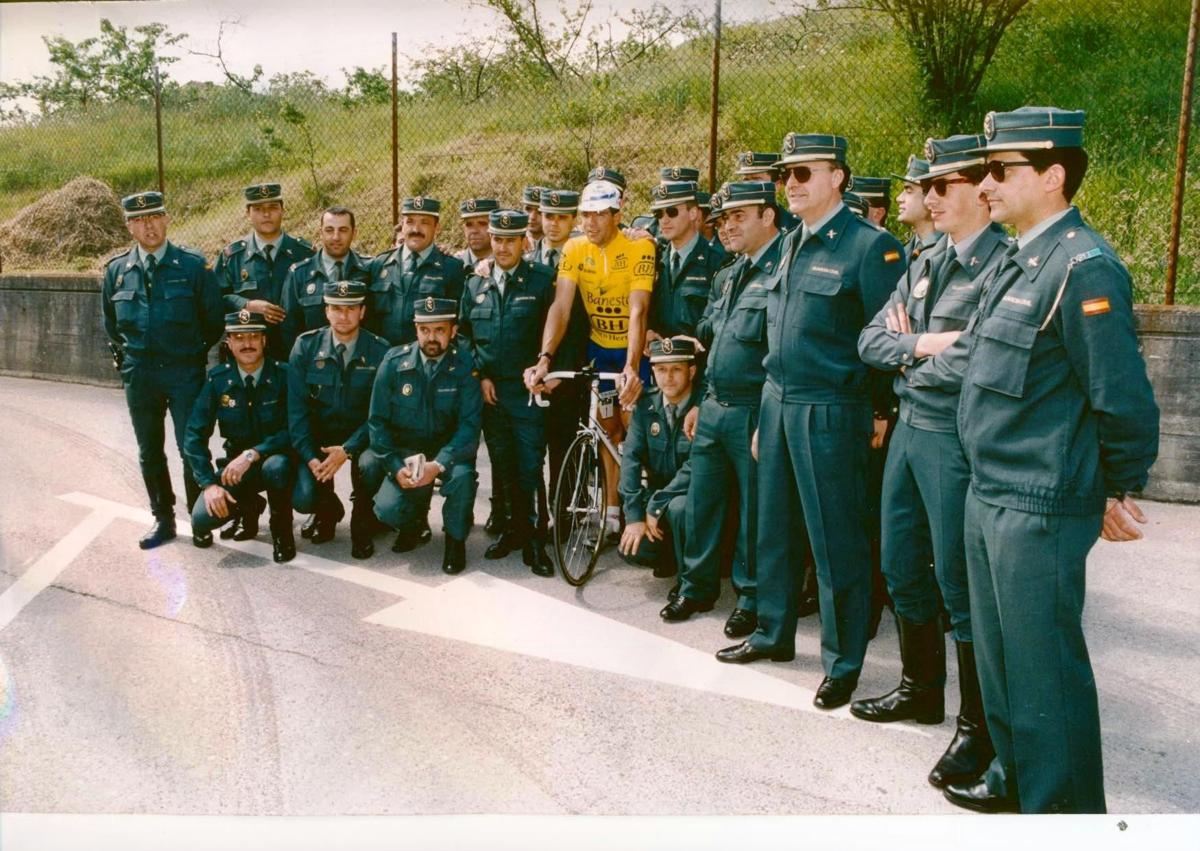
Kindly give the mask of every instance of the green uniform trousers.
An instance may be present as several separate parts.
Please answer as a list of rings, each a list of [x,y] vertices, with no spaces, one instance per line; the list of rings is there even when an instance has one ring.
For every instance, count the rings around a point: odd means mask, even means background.
[[[866,403],[827,404],[785,403],[765,391],[761,408],[758,433],[757,630],[748,640],[753,647],[782,649],[794,647],[798,598],[803,579],[803,555],[806,531],[815,561],[821,616],[821,654],[824,671],[829,677],[858,679],[868,641],[871,566],[867,521],[867,456],[871,431],[871,410]]]
[[[183,457],[187,421],[205,380],[204,364],[154,363],[140,363],[127,360],[122,371],[125,395],[138,448],[139,461],[152,512],[158,518],[172,517],[175,496],[171,483],[165,449],[165,415],[170,411],[177,447]],[[193,506],[200,493],[189,463],[183,462],[183,477],[186,505]]]
[[[473,523],[473,507],[478,484],[478,475],[473,465],[458,462],[443,474],[439,494],[444,497],[442,516],[444,533],[460,542],[466,539]],[[376,493],[374,503],[376,515],[381,522],[397,530],[412,529],[428,515],[435,485],[414,489],[401,489],[393,477],[387,476]],[[363,453],[365,466],[378,463],[370,449]]]
[[[691,475],[687,497],[687,547],[680,578],[680,594],[686,598],[703,602],[715,601],[719,597],[723,530],[728,500],[735,494],[738,501],[738,527],[732,569],[732,582],[738,597],[736,608],[756,612],[755,547],[757,524],[757,468],[750,450],[753,433],[758,424],[758,405],[725,405],[710,397],[702,402],[690,454]]]
[[[290,529],[292,521],[291,492],[294,468],[293,458],[286,452],[268,456],[259,463],[252,465],[237,485],[222,486],[241,504],[252,495],[266,492],[271,511],[272,530]],[[209,532],[233,520],[233,514],[221,519],[208,513],[202,491],[192,508],[192,524],[194,532]]]
[[[1023,813],[1105,813],[1105,806],[1097,693],[1081,623],[1084,602],[1086,558],[1101,532],[1102,515],[1072,516],[1029,513],[985,503],[969,491],[965,509],[965,544],[976,655],[982,698],[996,756],[984,776],[991,792],[1018,800]]]
[[[957,434],[917,429],[900,419],[891,437],[883,479],[882,508],[882,568],[896,613],[911,623],[926,624],[939,616],[939,589],[951,622],[955,641],[972,642],[970,610],[963,536],[963,515],[970,474]],[[932,537],[933,571],[926,556]]]
[[[652,541],[645,537],[641,539],[637,549],[632,556],[623,556],[625,562],[650,567],[683,564],[687,537],[687,522],[685,516],[687,508],[687,495],[678,495],[671,498],[659,518],[659,528],[665,533],[662,541]]]
[[[536,405],[529,404],[529,392],[520,378],[494,380],[498,404],[484,404],[482,412],[482,428],[492,466],[493,494],[498,495],[502,490],[513,521],[513,529],[530,530],[536,525],[535,497],[544,481],[543,474],[546,445],[545,413]]]

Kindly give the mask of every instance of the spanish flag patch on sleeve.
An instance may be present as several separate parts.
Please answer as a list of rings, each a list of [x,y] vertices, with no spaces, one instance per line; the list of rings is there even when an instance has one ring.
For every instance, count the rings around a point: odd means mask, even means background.
[[[1102,297],[1083,301],[1082,304],[1082,311],[1085,316],[1093,316],[1109,312],[1111,308],[1108,297]]]
[[[901,257],[900,252],[895,250],[886,251],[883,256],[884,261],[889,263],[899,261]]]

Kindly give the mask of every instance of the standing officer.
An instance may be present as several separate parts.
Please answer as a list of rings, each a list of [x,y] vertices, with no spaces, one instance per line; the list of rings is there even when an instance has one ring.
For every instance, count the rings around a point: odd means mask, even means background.
[[[963,510],[970,476],[955,424],[961,373],[938,359],[978,307],[980,288],[1004,255],[1008,240],[1002,228],[989,220],[988,206],[977,188],[983,177],[982,137],[966,135],[927,141],[926,151],[930,164],[922,180],[933,225],[947,235],[935,251],[920,254],[885,306],[859,336],[859,352],[868,366],[895,373],[894,386],[900,400],[899,419],[890,439],[882,482],[882,568],[896,611],[903,673],[899,687],[879,698],[855,701],[850,710],[857,718],[880,723],[914,718],[920,723],[940,723],[944,716],[945,646],[939,610],[944,599],[956,643],[961,702],[955,737],[928,777],[936,787],[977,779],[994,755],[985,724],[973,649],[963,535]],[[932,533],[933,566],[928,563],[926,539]]]
[[[360,458],[370,443],[367,422],[371,394],[378,368],[389,348],[386,340],[361,327],[367,285],[357,281],[326,282],[323,293],[328,326],[303,333],[297,340],[289,361],[288,419],[290,438],[300,462],[293,498],[295,506],[302,512],[313,512],[316,519],[311,541],[316,545],[333,539],[337,520],[345,512],[334,491],[334,475],[348,460],[351,464],[353,502],[350,525],[353,558],[366,559],[373,554],[371,501],[382,480],[382,468],[365,471]]]
[[[289,562],[296,554],[291,496],[294,461],[289,446],[287,423],[287,368],[266,356],[268,325],[264,316],[244,309],[225,317],[226,341],[234,362],[216,365],[210,370],[188,419],[185,441],[186,459],[202,492],[192,506],[193,543],[200,548],[212,546],[212,530],[241,515],[244,506],[262,499],[257,495],[265,490],[271,511],[270,524],[273,542],[273,560],[277,563]],[[225,454],[214,469],[208,441],[219,423]],[[260,506],[249,509],[257,516]]]
[[[523,210],[528,218],[529,222],[526,234],[525,249],[530,250],[535,250],[544,237],[544,227],[541,215],[541,195],[545,188],[537,185],[529,185],[522,188],[522,200]]]
[[[524,562],[539,576],[553,576],[554,569],[544,549],[544,538],[534,532],[535,497],[542,485],[546,443],[543,409],[531,404],[523,380],[524,365],[537,359],[541,331],[554,296],[555,271],[548,267],[521,258],[529,218],[523,213],[503,209],[490,214],[489,225],[495,262],[488,276],[473,275],[468,279],[460,311],[459,332],[473,343],[475,369],[479,375],[483,399],[482,426],[492,464],[493,489],[505,492],[504,504],[511,506],[511,527],[485,550],[485,558],[498,559],[521,549]]]
[[[743,151],[738,154],[734,172],[736,180],[747,182],[772,182],[775,186],[778,194],[786,195],[784,183],[777,166],[780,156],[777,152],[765,152]],[[781,214],[778,224],[781,233],[786,233],[800,225],[800,219],[787,209],[781,209]]]
[[[637,400],[621,453],[619,488],[626,521],[618,546],[619,551],[628,562],[653,567],[656,578],[675,575],[686,550],[686,511],[689,475],[688,458],[692,443],[683,430],[684,418],[697,401],[693,392],[695,345],[690,339],[663,338],[649,343],[649,359],[656,383]],[[696,605],[687,613],[712,610],[712,601]]]
[[[418,340],[391,348],[379,368],[372,394],[369,417],[370,445],[363,467],[380,464],[386,476],[375,498],[375,511],[380,520],[398,531],[396,551],[403,552],[420,546],[435,482],[441,480],[440,494],[445,498],[442,515],[445,540],[443,571],[452,575],[465,568],[465,541],[472,524],[472,512],[478,481],[475,465],[481,426],[482,396],[470,349],[456,341],[458,302],[428,295],[412,307]]]
[[[929,212],[924,203],[924,193],[919,185],[928,173],[930,163],[926,160],[910,154],[905,175],[894,175],[903,185],[897,197],[897,218],[900,223],[906,225],[912,229],[910,237],[904,245],[907,262],[912,263],[921,253],[933,248],[942,235],[935,227]]]
[[[825,675],[813,702],[818,708],[831,709],[847,703],[857,683],[867,642],[870,599],[870,555],[867,534],[867,455],[873,426],[867,367],[859,360],[856,344],[861,329],[885,302],[904,266],[901,246],[890,234],[854,215],[840,199],[850,177],[844,136],[790,133],[785,137],[782,161],[789,203],[804,225],[784,238],[779,271],[767,280],[768,353],[757,440],[759,469],[758,584],[758,629],[745,642],[717,653],[722,662],[748,662],[767,657],[781,662],[794,658],[798,568],[805,527],[815,556],[821,613],[821,650]],[[804,528],[794,521],[802,512]]]
[[[684,620],[705,605],[711,606],[719,596],[722,529],[730,496],[736,489],[738,528],[734,552],[732,581],[739,598],[725,626],[725,635],[734,638],[750,635],[757,627],[755,570],[757,472],[750,441],[757,425],[765,373],[762,363],[767,354],[767,293],[763,283],[775,273],[779,263],[780,239],[776,223],[775,188],[773,182],[739,182],[725,185],[718,194],[724,236],[738,260],[720,271],[714,281],[712,295],[698,328],[699,341],[709,349],[710,357],[690,456],[691,478],[687,498],[687,548],[680,577],[679,596],[661,612],[666,621]]]
[[[202,254],[176,246],[167,240],[168,217],[161,192],[141,192],[121,199],[126,225],[136,244],[107,262],[102,289],[102,314],[105,330],[123,381],[126,399],[139,449],[139,461],[155,523],[139,541],[141,549],[153,548],[175,537],[174,496],[164,449],[164,415],[169,409],[179,450],[183,457],[186,423],[194,402],[204,382],[206,354],[221,334],[223,317],[219,284]],[[189,465],[184,463],[183,476],[187,505],[192,506],[200,493]]]
[[[556,270],[567,241],[575,235],[579,198],[579,193],[571,190],[553,189],[543,189],[539,203],[540,217],[542,224],[542,236],[531,250],[526,254],[525,259],[546,265]]]
[[[891,177],[875,177],[855,175],[852,179],[848,189],[855,195],[862,199],[867,209],[863,216],[875,224],[884,227],[891,204]]]
[[[455,300],[456,305],[461,296],[466,274],[462,261],[443,253],[434,242],[439,227],[440,201],[420,195],[403,199],[400,232],[403,244],[391,251],[378,255],[371,261],[369,272],[371,284],[368,300],[366,326],[394,346],[412,342],[416,339],[413,309],[416,300],[430,296]]]
[[[282,342],[289,355],[296,338],[303,332],[324,326],[327,322],[323,299],[324,285],[328,282],[351,280],[369,283],[371,279],[366,263],[352,248],[356,233],[355,214],[346,207],[332,206],[322,212],[320,226],[321,248],[310,257],[291,266],[283,283],[282,305],[285,315],[282,325]]]
[[[1130,275],[1115,252],[1070,203],[1088,166],[1083,144],[1084,112],[1027,106],[1009,113],[990,113],[985,121],[987,174],[980,186],[988,201],[992,220],[1013,226],[1017,238],[986,287],[979,310],[968,325],[969,353],[958,412],[958,428],[972,476],[965,507],[965,540],[973,632],[983,700],[996,757],[979,781],[948,785],[944,794],[954,804],[988,812],[1018,809],[1024,813],[1104,813],[1105,807],[1097,693],[1082,628],[1087,555],[1099,535],[1116,542],[1138,539],[1144,515],[1129,494],[1142,488],[1157,454],[1158,412],[1135,334]]]
[[[658,259],[657,283],[653,289],[647,335],[649,339],[682,335],[695,338],[697,324],[703,314],[714,275],[720,267],[721,256],[699,235],[701,212],[696,200],[697,184],[693,181],[660,183],[652,189],[652,208],[661,236],[667,242]]]
[[[491,256],[491,246],[488,228],[488,217],[492,211],[499,209],[498,200],[491,198],[472,198],[460,202],[460,218],[462,222],[466,247],[454,256],[463,263],[468,275],[478,262]]]
[[[284,346],[281,326],[286,313],[282,307],[282,287],[290,266],[313,255],[313,246],[306,241],[284,232],[282,226],[284,207],[281,185],[277,183],[263,183],[244,187],[245,211],[253,230],[244,238],[230,243],[219,253],[214,264],[214,271],[220,284],[226,310],[234,311],[246,309],[264,316],[268,325],[268,357],[285,362],[290,351]]]

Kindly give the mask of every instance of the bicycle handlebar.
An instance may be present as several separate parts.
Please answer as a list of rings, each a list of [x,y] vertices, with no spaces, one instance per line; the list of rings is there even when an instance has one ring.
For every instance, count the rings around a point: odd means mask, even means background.
[[[619,381],[622,373],[600,372],[590,369],[584,369],[576,371],[569,371],[561,370],[548,373],[542,378],[542,382],[553,380],[569,380],[579,378],[588,378],[592,380],[608,380]],[[539,393],[530,393],[530,401],[540,407],[547,407],[551,404]]]

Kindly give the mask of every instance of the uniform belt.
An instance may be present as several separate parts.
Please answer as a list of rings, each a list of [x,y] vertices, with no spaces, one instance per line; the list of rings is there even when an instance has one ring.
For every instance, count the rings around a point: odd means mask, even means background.
[[[761,402],[761,388],[742,393],[725,391],[721,392],[710,386],[707,397],[716,402],[723,407],[758,407]]]

